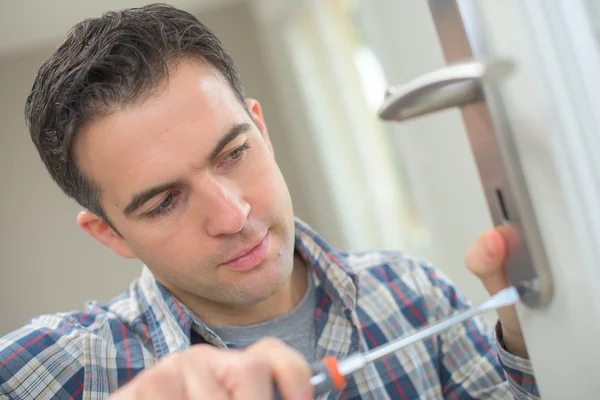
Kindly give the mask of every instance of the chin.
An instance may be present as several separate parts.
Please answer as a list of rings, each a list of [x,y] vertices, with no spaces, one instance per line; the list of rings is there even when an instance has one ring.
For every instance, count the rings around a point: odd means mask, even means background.
[[[276,263],[269,266],[265,265],[260,267],[250,281],[245,283],[245,287],[240,291],[239,301],[245,305],[252,305],[267,300],[280,290],[290,278],[292,271],[292,267],[287,267],[287,264]]]

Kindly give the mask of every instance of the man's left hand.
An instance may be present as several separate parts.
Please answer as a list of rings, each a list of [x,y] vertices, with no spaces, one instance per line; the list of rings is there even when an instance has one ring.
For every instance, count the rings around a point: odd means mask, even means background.
[[[504,264],[518,245],[518,233],[513,227],[506,225],[484,233],[477,239],[467,252],[466,257],[467,268],[479,278],[490,295],[494,295],[501,290],[510,286]],[[514,306],[508,306],[497,310],[502,329],[504,344],[511,353],[522,358],[528,358],[528,355],[518,317]]]

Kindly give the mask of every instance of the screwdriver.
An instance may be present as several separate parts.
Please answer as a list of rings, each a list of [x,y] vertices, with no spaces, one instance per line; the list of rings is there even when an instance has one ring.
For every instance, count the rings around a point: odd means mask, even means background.
[[[368,364],[393,353],[409,345],[413,344],[430,336],[439,333],[452,326],[484,312],[515,304],[519,299],[519,293],[516,287],[509,287],[499,292],[480,305],[466,310],[432,325],[423,328],[414,333],[373,349],[365,353],[355,353],[339,361],[333,356],[327,356],[312,365],[312,375],[310,382],[314,389],[315,396],[326,393],[331,390],[342,391],[345,386],[347,377],[363,368]],[[275,390],[275,399],[281,399],[280,395]]]

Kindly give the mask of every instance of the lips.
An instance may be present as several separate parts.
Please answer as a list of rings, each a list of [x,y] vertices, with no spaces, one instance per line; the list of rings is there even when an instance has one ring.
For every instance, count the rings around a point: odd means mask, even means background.
[[[261,238],[255,242],[255,244],[249,247],[244,250],[237,253],[238,254],[234,256],[229,259],[230,260],[225,263],[227,263],[231,262],[237,259],[246,255],[258,246],[263,239],[264,241],[264,237]]]
[[[239,252],[235,256],[222,265],[237,270],[243,270],[252,268],[260,263],[266,256],[268,252],[269,246],[268,233],[256,243],[250,247],[248,247]]]

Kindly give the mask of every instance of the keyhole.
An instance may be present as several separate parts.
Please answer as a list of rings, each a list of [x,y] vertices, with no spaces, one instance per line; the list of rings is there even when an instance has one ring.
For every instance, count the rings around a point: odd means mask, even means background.
[[[498,202],[503,220],[503,221],[507,222],[510,221],[504,197],[500,189],[496,189],[495,191]]]

